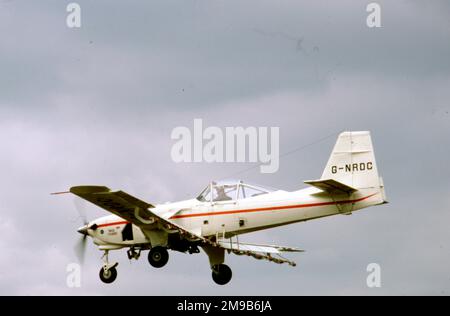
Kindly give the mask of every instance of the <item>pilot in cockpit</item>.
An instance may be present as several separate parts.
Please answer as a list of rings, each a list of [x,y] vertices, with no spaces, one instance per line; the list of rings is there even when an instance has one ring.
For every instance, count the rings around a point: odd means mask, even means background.
[[[216,187],[215,187],[217,195],[217,197],[213,200],[216,201],[225,201],[232,200],[232,198],[228,196],[225,192],[225,190],[224,186],[218,186]]]

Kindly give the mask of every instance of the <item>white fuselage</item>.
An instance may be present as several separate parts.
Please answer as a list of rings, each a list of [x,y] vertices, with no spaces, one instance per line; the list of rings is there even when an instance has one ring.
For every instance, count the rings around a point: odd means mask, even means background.
[[[173,222],[186,229],[204,237],[213,236],[221,238],[229,238],[236,235],[322,217],[340,214],[347,214],[366,207],[383,203],[382,192],[378,189],[367,189],[359,190],[351,195],[345,194],[332,196],[315,188],[307,188],[301,190],[290,192],[280,190],[254,197],[234,201],[204,202],[194,199],[171,203],[158,205],[151,210],[158,215]],[[138,226],[132,225],[132,240],[124,240],[122,232],[128,222],[114,214],[94,220],[90,225],[96,223],[98,227],[91,235],[97,245],[104,248],[115,249],[137,245],[150,244],[149,240]]]

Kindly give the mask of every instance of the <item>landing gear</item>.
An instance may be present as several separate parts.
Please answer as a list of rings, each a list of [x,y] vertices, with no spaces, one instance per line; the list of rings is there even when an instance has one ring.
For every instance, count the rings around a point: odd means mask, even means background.
[[[232,277],[232,271],[228,266],[224,264],[225,260],[225,249],[217,247],[210,245],[202,245],[203,250],[205,251],[208,256],[211,269],[212,269],[212,277],[215,283],[219,285],[223,285],[228,284]]]
[[[169,256],[168,252],[166,248],[159,246],[157,246],[153,248],[149,251],[148,258],[149,264],[156,268],[160,268],[166,265],[168,261],[169,257]]]
[[[109,284],[113,282],[114,282],[117,277],[117,271],[115,267],[114,267],[107,269],[103,268],[105,267],[101,267],[99,275],[101,280],[105,283]]]
[[[117,277],[117,272],[116,267],[118,266],[118,262],[113,263],[109,263],[108,252],[108,250],[106,250],[102,258],[103,260],[104,258],[104,264],[102,268],[100,270],[99,275],[102,282],[109,284],[113,282],[114,282]]]
[[[232,276],[232,271],[227,265],[223,264],[217,264],[212,267],[212,277],[215,283],[219,285],[224,285],[228,283],[231,280]]]

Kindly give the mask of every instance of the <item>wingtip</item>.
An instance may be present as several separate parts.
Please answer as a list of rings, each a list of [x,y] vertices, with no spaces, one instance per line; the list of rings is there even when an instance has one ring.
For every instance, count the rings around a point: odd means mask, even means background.
[[[110,192],[110,189],[104,186],[92,185],[84,185],[82,186],[75,186],[70,188],[70,192],[76,194],[76,195],[83,194],[88,194],[101,193]]]
[[[59,195],[72,193],[69,191],[64,191],[62,192],[53,192],[49,194],[51,195]]]

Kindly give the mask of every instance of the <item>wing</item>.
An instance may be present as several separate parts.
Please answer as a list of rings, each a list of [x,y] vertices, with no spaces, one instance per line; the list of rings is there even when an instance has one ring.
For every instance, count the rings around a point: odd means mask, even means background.
[[[136,198],[122,191],[112,191],[108,188],[104,186],[79,186],[70,188],[70,192],[134,224],[145,230],[163,229],[167,231],[179,233],[181,236],[186,237],[192,240],[197,240],[204,244],[224,249],[239,255],[246,255],[251,256],[257,259],[263,259],[280,264],[287,263],[294,267],[296,263],[281,257],[273,257],[272,254],[279,255],[283,252],[303,252],[299,249],[286,247],[266,245],[260,245],[244,243],[234,243],[224,240],[220,240],[217,242],[207,239],[172,222],[152,212],[153,205]]]
[[[184,228],[158,215],[151,211],[154,206],[130,195],[122,191],[112,191],[108,188],[104,186],[78,186],[70,188],[70,192],[128,221],[146,230],[163,229],[167,231],[176,232],[191,239],[199,239],[204,240],[204,238],[195,234]]]
[[[339,182],[333,179],[322,179],[320,180],[312,180],[304,181],[304,183],[308,184],[329,193],[352,193],[358,190],[345,184],[341,182]]]
[[[246,255],[251,256],[257,259],[263,259],[280,264],[287,263],[292,266],[296,266],[296,263],[287,259],[281,257],[281,253],[286,252],[304,252],[304,250],[289,247],[270,245],[264,245],[245,243],[237,242],[233,242],[226,240],[219,240],[217,244],[220,247],[225,249],[238,255]],[[280,257],[272,257],[273,254],[280,256]]]

